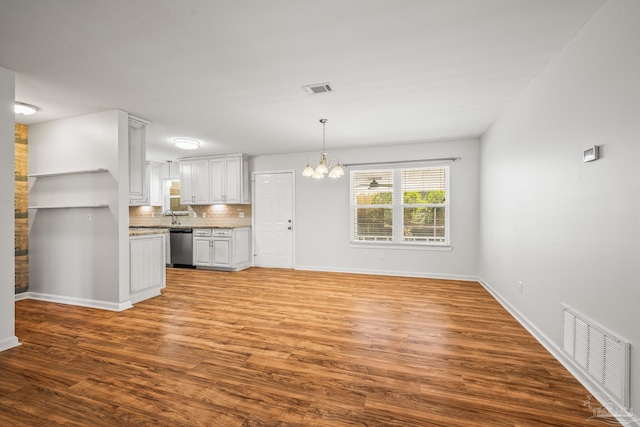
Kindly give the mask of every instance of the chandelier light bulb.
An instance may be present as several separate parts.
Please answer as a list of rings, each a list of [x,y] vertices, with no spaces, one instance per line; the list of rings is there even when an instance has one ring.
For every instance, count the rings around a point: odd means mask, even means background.
[[[312,177],[315,171],[310,165],[308,162],[307,165],[305,169],[303,171],[302,175],[306,177]]]
[[[341,165],[338,163],[331,171],[329,174],[329,177],[332,178],[338,178],[344,175],[344,171]]]

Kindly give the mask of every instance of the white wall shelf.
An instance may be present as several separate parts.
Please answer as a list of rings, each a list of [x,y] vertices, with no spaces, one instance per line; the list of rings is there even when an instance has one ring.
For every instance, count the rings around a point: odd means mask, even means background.
[[[57,209],[80,208],[105,208],[109,206],[108,204],[98,203],[94,204],[89,204],[67,205],[54,205],[32,206],[28,206],[28,209]]]
[[[78,170],[47,173],[37,173],[27,175],[30,177],[36,178],[53,177],[64,176],[79,175],[103,173],[109,172],[107,168],[97,168],[96,169]],[[105,203],[82,203],[80,204],[58,205],[40,205],[28,206],[28,209],[57,209],[80,208],[104,208],[110,206]]]
[[[96,168],[98,169],[80,170],[72,171],[68,171],[49,173],[40,173],[28,174],[28,177],[40,178],[47,177],[74,175],[91,174],[108,172],[108,169],[102,168]]]

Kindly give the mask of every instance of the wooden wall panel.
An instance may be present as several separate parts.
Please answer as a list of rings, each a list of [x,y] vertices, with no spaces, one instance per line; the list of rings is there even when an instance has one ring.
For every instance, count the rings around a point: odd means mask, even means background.
[[[15,210],[16,218],[24,217],[25,219],[28,215],[28,182],[25,180],[19,180],[17,175],[16,177],[15,186]]]
[[[29,279],[28,256],[28,148],[28,126],[23,124],[15,124],[15,292],[19,293],[28,291]]]

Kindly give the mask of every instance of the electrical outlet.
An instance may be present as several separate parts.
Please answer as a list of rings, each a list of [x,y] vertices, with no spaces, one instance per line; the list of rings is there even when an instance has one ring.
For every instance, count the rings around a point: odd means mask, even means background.
[[[86,214],[86,220],[87,222],[91,222],[92,220],[92,213],[90,212]]]
[[[523,294],[524,288],[523,282],[521,281],[518,282],[519,286],[519,293],[522,294]]]
[[[206,218],[206,212],[202,212],[202,218]]]
[[[155,218],[155,212],[152,212],[151,215],[152,218]]]
[[[379,255],[379,259],[381,260],[385,259],[385,255],[382,251]]]
[[[368,251],[364,251],[364,258],[367,259],[368,259],[368,254],[369,256]]]
[[[244,212],[239,212],[239,218],[244,218],[245,214],[244,216]]]

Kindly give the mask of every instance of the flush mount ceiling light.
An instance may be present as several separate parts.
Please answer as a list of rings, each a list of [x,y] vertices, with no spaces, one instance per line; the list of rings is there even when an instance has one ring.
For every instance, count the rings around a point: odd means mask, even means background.
[[[338,178],[344,175],[344,171],[337,158],[333,158],[329,164],[327,164],[327,154],[325,148],[325,125],[328,119],[321,119],[319,120],[323,127],[323,143],[320,161],[316,163],[313,159],[309,159],[306,167],[303,171],[302,175],[306,177],[311,177],[317,179],[323,179],[327,173],[330,178]],[[315,171],[311,164],[312,162],[316,164]],[[335,161],[335,165],[329,173],[329,170],[334,164]]]
[[[195,149],[199,148],[200,144],[200,142],[196,140],[192,139],[184,138],[177,138],[173,140],[174,145],[179,148],[184,149]]]
[[[16,114],[25,115],[30,115],[35,114],[38,110],[38,108],[32,105],[20,102],[15,102],[14,109],[14,110]]]

